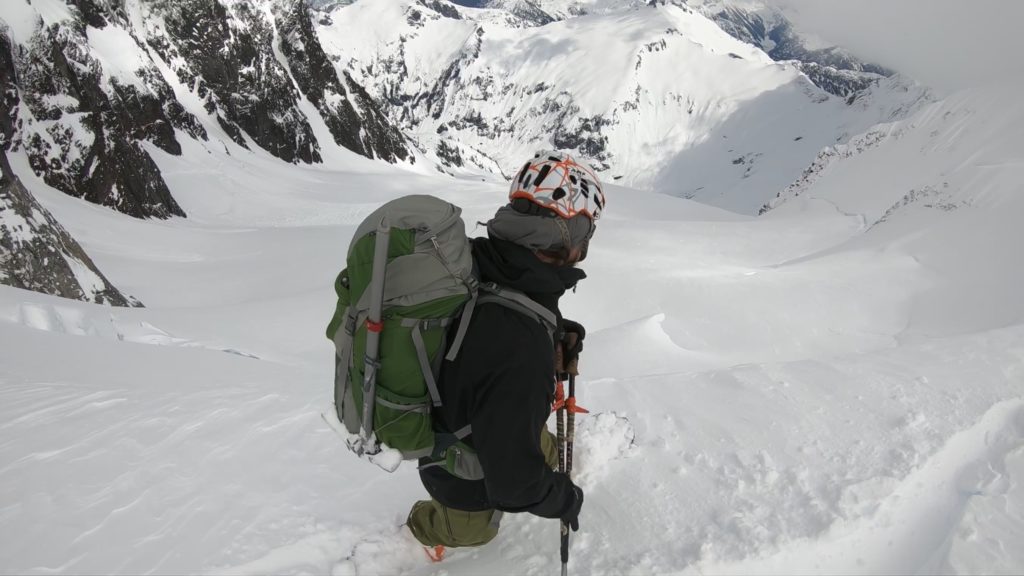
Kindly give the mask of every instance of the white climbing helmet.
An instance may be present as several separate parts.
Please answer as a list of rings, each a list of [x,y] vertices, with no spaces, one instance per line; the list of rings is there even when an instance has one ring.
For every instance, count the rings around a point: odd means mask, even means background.
[[[510,203],[520,199],[525,199],[537,205],[551,210],[564,219],[570,219],[579,214],[584,214],[594,222],[599,218],[605,206],[605,198],[602,186],[593,169],[587,164],[566,153],[550,151],[540,151],[522,167],[512,180],[509,196]]]

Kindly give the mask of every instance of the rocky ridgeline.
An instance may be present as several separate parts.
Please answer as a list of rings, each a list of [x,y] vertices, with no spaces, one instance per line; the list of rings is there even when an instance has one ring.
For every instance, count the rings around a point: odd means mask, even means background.
[[[106,280],[81,247],[55,219],[52,215],[39,204],[14,173],[8,160],[7,153],[13,142],[21,101],[16,86],[10,40],[4,35],[0,34],[0,152],[0,283],[20,288],[68,298],[118,306],[141,305],[124,296]]]
[[[207,115],[240,147],[255,145],[290,163],[321,162],[321,146],[299,104],[304,95],[315,105],[337,144],[369,157],[394,162],[413,158],[404,137],[360,86],[347,76],[339,77],[324,54],[310,19],[310,12],[302,0],[266,0],[262,2],[219,0],[144,0],[141,7],[144,30],[136,30],[121,1],[75,0],[68,2],[73,18],[46,25],[40,17],[34,35],[23,45],[12,46],[16,85],[24,105],[13,138],[13,150],[25,150],[35,173],[61,191],[139,218],[185,216],[143,143],[151,144],[171,155],[181,155],[180,136],[203,140],[211,138],[198,115]],[[127,79],[122,71],[105,70],[100,58],[89,51],[89,30],[122,29],[143,59]],[[187,110],[175,95],[172,83],[193,92],[202,103],[203,110]]]
[[[804,41],[788,20],[778,11],[760,12],[718,3],[707,3],[702,6],[702,12],[733,37],[761,48],[775,61],[794,61],[813,83],[828,93],[845,98],[851,103],[866,90],[877,84],[881,78],[893,75],[893,71],[877,65],[862,62],[842,49],[835,47],[816,49],[807,48]]]
[[[906,130],[895,123],[878,126],[865,133],[852,138],[849,142],[827,147],[821,150],[813,162],[803,172],[800,177],[759,209],[759,215],[764,214],[790,199],[798,197],[811,188],[826,172],[827,168],[836,162],[851,158],[878,147],[883,143],[891,139],[900,139]]]

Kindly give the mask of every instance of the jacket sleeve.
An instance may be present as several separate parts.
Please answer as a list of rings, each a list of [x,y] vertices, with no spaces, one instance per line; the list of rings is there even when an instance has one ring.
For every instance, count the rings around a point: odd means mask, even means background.
[[[483,468],[488,496],[495,508],[510,512],[529,512],[545,518],[559,518],[573,503],[572,483],[566,475],[553,471],[547,466],[541,446],[540,433],[550,413],[554,378],[554,352],[545,329],[534,320],[513,311],[493,307],[487,312],[503,314],[500,324],[508,328],[492,338],[485,357],[489,366],[475,388],[471,421],[473,442]]]

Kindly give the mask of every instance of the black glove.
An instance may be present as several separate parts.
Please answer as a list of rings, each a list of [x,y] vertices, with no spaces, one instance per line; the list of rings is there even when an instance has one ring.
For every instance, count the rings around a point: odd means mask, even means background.
[[[579,527],[579,522],[578,517],[582,507],[584,499],[583,490],[579,487],[573,484],[572,489],[572,503],[566,512],[561,517],[561,521],[570,527],[574,531],[578,531]]]
[[[583,325],[571,320],[563,319],[559,345],[558,346],[560,355],[556,355],[556,361],[558,364],[559,372],[563,372],[578,375],[578,357],[583,348],[583,341],[586,335],[586,331]]]

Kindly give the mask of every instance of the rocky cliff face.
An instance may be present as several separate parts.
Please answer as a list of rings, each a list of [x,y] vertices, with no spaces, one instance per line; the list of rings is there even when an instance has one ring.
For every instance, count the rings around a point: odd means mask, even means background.
[[[141,143],[147,142],[171,154],[180,154],[180,144],[176,138],[175,129],[202,138],[205,134],[194,117],[177,102],[172,90],[153,67],[140,69],[135,83],[111,75],[90,49],[90,31],[99,32],[109,28],[113,19],[124,18],[116,9],[101,9],[87,0],[80,0],[81,9],[70,8],[74,18],[49,24],[37,19],[35,32],[26,45],[9,45],[16,89],[21,94],[22,110],[12,136],[13,150],[24,149],[34,171],[50,185],[66,193],[138,217],[185,216],[167,187],[155,162]]]
[[[141,306],[140,302],[125,297],[106,279],[81,247],[48,211],[40,205],[12,172],[5,151],[0,153],[0,283],[15,287],[67,298],[115,306]]]
[[[342,146],[363,155],[392,162],[412,161],[413,155],[403,135],[355,80],[334,70],[321,47],[306,4],[301,0],[144,0],[134,4],[118,0],[67,0],[66,12],[42,13],[23,0],[11,0],[19,28],[16,40],[9,42],[22,111],[11,139],[12,151],[27,153],[33,171],[60,191],[142,218],[186,216],[168,188],[151,153],[154,148],[171,155],[182,154],[181,137],[207,142],[211,129],[245,148],[259,147],[290,163],[320,163],[323,145]],[[334,142],[317,142],[308,114],[316,115],[330,130]],[[304,108],[303,99],[313,104],[313,109]]]
[[[392,163],[412,159],[403,136],[361,86],[356,83],[347,72],[340,79],[320,43],[307,7],[302,1],[296,1],[285,7],[276,17],[276,25],[281,38],[281,49],[298,86],[324,119],[337,144],[371,158],[379,158]]]
[[[233,2],[225,4],[215,0],[161,0],[152,4],[154,18],[147,20],[146,42],[172,68],[183,85],[193,87],[206,109],[239,146],[249,147],[243,132],[258,146],[288,162],[320,163],[320,148],[307,119],[297,105],[301,95],[293,84],[288,71],[275,55],[273,22],[268,20],[264,10],[250,2]]]
[[[42,207],[22,184],[12,170],[7,157],[19,119],[18,114],[21,101],[18,93],[10,42],[5,35],[0,34],[0,151],[0,283],[20,288],[68,298],[118,306],[141,305],[124,296],[106,280],[84,251],[50,213]]]

